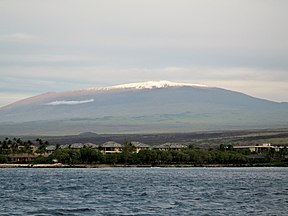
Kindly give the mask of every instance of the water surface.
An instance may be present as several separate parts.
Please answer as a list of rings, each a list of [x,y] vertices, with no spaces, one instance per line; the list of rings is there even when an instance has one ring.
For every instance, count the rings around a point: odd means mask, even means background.
[[[115,168],[81,169],[74,168],[46,169],[12,168],[14,169],[0,169],[0,215],[102,215],[288,215],[288,168]]]

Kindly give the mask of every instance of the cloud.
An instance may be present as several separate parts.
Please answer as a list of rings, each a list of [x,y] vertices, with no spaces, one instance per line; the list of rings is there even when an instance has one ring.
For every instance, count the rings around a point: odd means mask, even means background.
[[[45,2],[34,0],[29,1],[8,1],[0,7],[0,26],[3,26],[0,35],[0,91],[8,95],[23,93],[28,95],[41,93],[49,91],[64,91],[90,87],[103,87],[113,85],[154,80],[168,80],[178,82],[187,82],[211,85],[242,91],[246,93],[277,100],[288,100],[287,92],[288,74],[288,30],[286,21],[288,17],[287,9],[288,1],[245,1],[209,0],[197,1],[185,0],[181,1],[151,0],[119,0],[96,1],[92,0],[82,1],[78,0],[70,1],[67,9],[67,2],[53,0]],[[0,98],[0,105],[13,101],[7,98]]]
[[[8,34],[4,34],[0,35],[0,41],[17,42],[27,42],[36,41],[34,40],[39,39],[34,35],[22,32],[18,32],[16,33]]]
[[[55,101],[48,103],[45,104],[48,105],[54,105],[52,106],[59,105],[75,105],[87,103],[90,103],[94,101],[94,99],[89,99],[91,100],[74,101]]]
[[[179,67],[185,67],[190,65],[223,67],[227,66],[232,67],[288,68],[287,58],[288,50],[286,21],[288,17],[286,10],[288,2],[282,1],[256,1],[252,3],[247,1],[236,2],[219,0],[216,4],[214,0],[196,1],[184,0],[181,4],[176,1],[131,1],[126,0],[120,1],[75,1],[69,3],[69,9],[64,9],[67,3],[52,0],[49,4],[33,0],[25,3],[13,2],[0,9],[0,26],[9,25],[8,30],[2,29],[3,34],[0,38],[10,41],[34,41],[38,39],[40,43],[31,44],[27,43],[0,43],[0,66],[43,67],[57,66],[62,67],[70,66],[77,67],[91,66],[138,67],[166,67],[167,63]],[[5,60],[2,55],[7,55]],[[24,6],[27,10],[21,10]]]
[[[136,82],[167,80],[174,82],[184,82],[219,87],[242,92],[251,95],[276,101],[288,101],[287,93],[288,89],[287,85],[288,81],[288,71],[284,70],[279,70],[231,67],[179,67],[171,65],[170,66],[155,68],[118,68],[96,67],[64,67],[60,68],[56,67],[45,68],[39,67],[28,68],[16,67],[11,67],[4,70],[0,70],[0,93],[0,107],[16,101],[22,99],[27,95],[27,97],[47,92],[58,92],[97,87],[103,87]]]

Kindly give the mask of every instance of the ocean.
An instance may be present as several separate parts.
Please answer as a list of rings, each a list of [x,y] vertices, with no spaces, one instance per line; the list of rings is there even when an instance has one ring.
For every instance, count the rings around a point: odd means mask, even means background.
[[[273,167],[269,168],[256,168],[251,168],[90,168],[14,168],[0,169],[0,215],[35,215],[39,216],[54,215],[158,215],[268,215],[288,215],[288,168]]]

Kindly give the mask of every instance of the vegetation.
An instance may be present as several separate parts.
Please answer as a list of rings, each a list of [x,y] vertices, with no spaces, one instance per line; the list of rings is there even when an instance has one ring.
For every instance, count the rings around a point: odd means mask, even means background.
[[[70,147],[65,148],[61,148],[57,144],[56,149],[53,153],[49,154],[46,151],[46,147],[49,143],[40,139],[35,140],[35,144],[30,141],[24,141],[18,138],[8,139],[10,138],[6,138],[2,141],[0,141],[0,163],[8,163],[8,154],[30,153],[29,154],[33,153],[33,146],[35,145],[39,148],[34,152],[37,156],[30,162],[36,164],[55,163],[55,162],[72,165],[79,164],[106,164],[115,165],[119,164],[124,165],[141,165],[145,166],[164,165],[182,165],[184,164],[193,166],[214,164],[225,165],[233,165],[237,166],[258,164],[281,165],[288,166],[288,149],[285,147],[276,152],[273,148],[260,153],[252,153],[248,150],[240,150],[234,149],[232,145],[221,144],[216,148],[204,149],[191,146],[178,150],[160,150],[156,148],[141,150],[137,153],[135,147],[129,142],[124,143],[121,153],[104,154],[101,150],[88,147],[84,147],[79,149],[74,149]]]
[[[0,141],[0,156],[1,154],[3,155],[14,154],[27,153],[31,154],[33,151],[33,144],[30,140],[24,141],[19,138],[15,138],[15,137],[12,139],[6,138],[2,141]]]
[[[219,148],[215,149],[205,150],[191,147],[180,150],[175,150],[161,151],[156,149],[142,150],[137,153],[133,151],[124,150],[120,153],[104,154],[99,150],[90,148],[74,149],[68,148],[58,149],[46,158],[46,161],[42,161],[40,162],[52,163],[53,159],[61,163],[73,165],[74,164],[108,164],[115,165],[119,164],[132,165],[147,165],[151,166],[158,165],[179,165],[183,164],[192,165],[207,165],[209,164],[236,165],[269,164],[288,165],[288,151],[286,148],[282,149],[278,152],[272,151],[267,152],[264,157],[249,157],[252,153],[245,151],[239,151],[232,148],[220,146]],[[42,158],[37,158],[33,161],[36,162]],[[127,148],[131,148],[128,145]],[[253,155],[257,156],[257,154]]]

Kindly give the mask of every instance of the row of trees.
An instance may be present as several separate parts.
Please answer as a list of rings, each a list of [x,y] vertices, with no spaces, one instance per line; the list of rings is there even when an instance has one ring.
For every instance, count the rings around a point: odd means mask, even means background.
[[[18,138],[15,137],[11,139],[7,137],[2,141],[0,141],[0,155],[14,154],[25,153],[29,153],[31,154],[35,148],[33,148],[33,146],[37,146],[37,153],[45,153],[45,149],[49,144],[49,142],[48,141],[44,141],[41,139],[36,139],[34,143],[30,140],[24,141],[22,139]]]
[[[281,152],[268,152],[265,157],[257,158],[258,157],[252,158],[247,157],[247,152],[236,151],[232,149],[224,148],[220,147],[217,149],[204,150],[197,148],[190,147],[179,151],[174,150],[164,151],[155,149],[147,150],[142,150],[137,153],[134,151],[132,146],[128,143],[125,143],[122,153],[104,154],[99,150],[90,148],[74,149],[68,148],[58,149],[47,158],[41,156],[32,161],[35,163],[50,163],[55,159],[59,162],[65,164],[115,164],[138,165],[150,165],[173,164],[193,164],[197,165],[202,164],[239,164],[260,163],[283,162],[288,162],[286,158],[288,151],[286,149]]]
[[[19,138],[14,138],[12,139],[6,138],[2,141],[0,141],[0,154],[6,155],[4,154],[27,153],[32,153],[31,147],[32,143],[30,140],[26,141],[24,141]]]
[[[31,162],[34,163],[52,163],[56,161],[65,164],[116,164],[139,165],[150,165],[173,164],[238,164],[261,163],[288,163],[288,152],[287,148],[283,148],[278,152],[276,152],[272,149],[259,157],[251,157],[251,152],[248,150],[236,150],[230,145],[221,145],[216,149],[204,150],[190,146],[179,151],[174,150],[162,151],[157,149],[143,150],[137,153],[135,151],[135,147],[130,142],[126,142],[123,146],[121,153],[107,154],[103,154],[100,149],[96,149],[85,147],[80,149],[64,148],[57,148],[51,155],[47,156],[40,155]],[[37,153],[45,153],[45,150],[49,143],[37,138],[33,144],[30,140],[24,141],[18,138],[9,139],[7,138],[0,142],[0,163],[4,163],[8,162],[7,157],[8,154],[26,153],[32,153],[32,145],[37,146]]]
[[[17,154],[26,153],[30,154],[37,153],[41,154],[46,152],[46,148],[49,144],[49,142],[48,141],[44,141],[41,139],[36,139],[33,143],[30,139],[25,141],[19,138],[13,137],[15,138],[8,138],[8,137],[1,141],[0,139],[0,163],[7,163],[8,161],[8,157],[6,157],[10,154]]]

